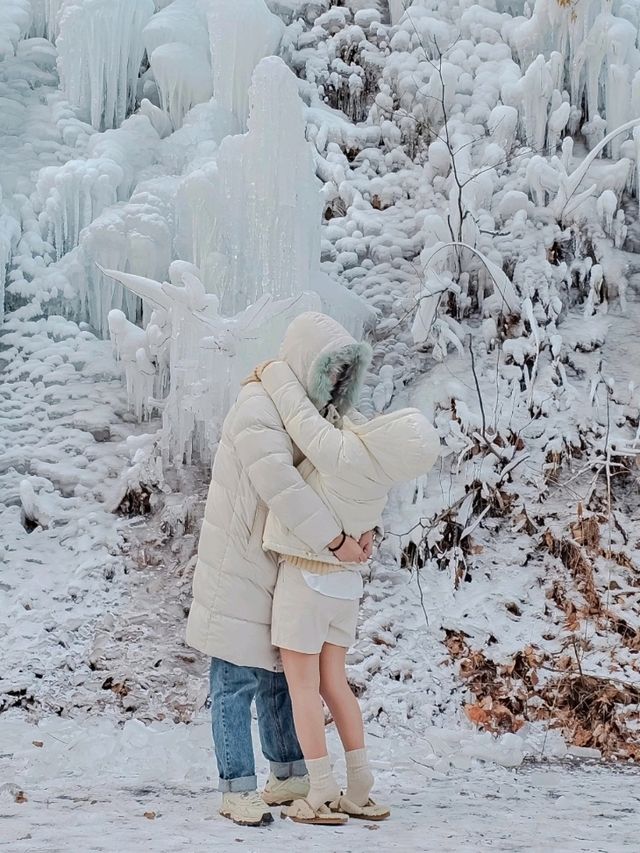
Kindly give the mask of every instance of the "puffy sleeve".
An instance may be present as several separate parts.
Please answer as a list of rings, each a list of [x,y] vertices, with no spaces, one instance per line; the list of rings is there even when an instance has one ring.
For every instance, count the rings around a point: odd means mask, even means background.
[[[366,452],[359,438],[349,431],[344,431],[330,424],[318,411],[308,397],[306,391],[290,368],[285,362],[276,361],[269,364],[262,373],[261,378],[263,386],[271,398],[291,439],[320,473],[335,473],[341,466],[344,470],[347,458],[350,465],[357,465],[359,457],[364,456],[361,461],[363,465],[367,463]]]
[[[346,415],[351,422],[356,425],[361,425],[367,423],[367,418],[363,415],[355,408],[350,408]]]
[[[239,458],[251,482],[262,500],[281,523],[307,545],[313,553],[319,553],[341,533],[341,526],[319,496],[304,480],[293,463],[293,448],[291,440],[271,402],[266,398],[251,395],[246,397],[238,404],[234,426],[234,445]]]

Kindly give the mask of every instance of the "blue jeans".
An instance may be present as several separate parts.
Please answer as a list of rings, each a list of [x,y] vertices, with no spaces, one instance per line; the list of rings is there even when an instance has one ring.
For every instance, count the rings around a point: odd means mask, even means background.
[[[295,731],[290,697],[284,674],[257,668],[240,666],[212,657],[210,671],[210,691],[212,711],[212,730],[219,775],[219,790],[223,792],[242,792],[256,790],[257,786],[251,728],[251,705],[255,698],[262,751],[270,763],[271,771],[279,778],[305,775],[307,771]]]

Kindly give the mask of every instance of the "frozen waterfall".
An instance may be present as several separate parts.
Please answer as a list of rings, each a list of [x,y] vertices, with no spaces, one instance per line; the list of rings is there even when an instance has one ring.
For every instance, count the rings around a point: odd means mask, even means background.
[[[311,150],[305,138],[305,119],[295,77],[280,59],[273,57],[262,60],[256,68],[250,92],[251,110],[247,134],[227,137],[221,144],[214,171],[196,172],[187,177],[179,194],[179,207],[187,217],[185,236],[190,240],[194,261],[201,270],[206,289],[219,295],[222,314],[231,315],[245,308],[266,292],[280,298],[290,297],[304,289],[320,256],[320,227],[322,203]]]
[[[85,0],[81,4],[70,2],[65,3],[59,16],[58,61],[62,86],[70,102],[79,108],[81,115],[97,129],[117,127],[134,107],[138,76],[144,51],[142,30],[155,11],[154,0]]]
[[[281,19],[269,11],[263,0],[200,0],[207,12],[213,68],[213,89],[219,104],[235,115],[241,127],[246,126],[250,102],[249,90],[254,69],[262,58],[276,53],[284,30],[284,25]]]
[[[162,283],[150,276],[131,275],[131,250],[121,253],[118,266],[104,272],[101,288],[114,279],[143,301],[151,315],[144,333],[119,310],[109,313],[109,325],[117,354],[123,363],[131,405],[138,418],[160,411],[163,415],[163,447],[174,460],[209,459],[221,418],[231,403],[232,391],[252,365],[275,354],[287,323],[302,310],[326,308],[358,335],[371,314],[360,299],[331,280],[320,268],[320,239],[322,200],[310,146],[305,137],[305,115],[294,75],[278,57],[262,58],[254,72],[249,98],[251,106],[247,133],[224,138],[213,160],[184,178],[177,194],[178,250],[195,262],[174,261],[169,268],[170,281]],[[100,250],[100,234],[91,249],[95,258]],[[86,230],[88,235],[95,231],[96,223]],[[271,152],[266,163],[264,152]]]

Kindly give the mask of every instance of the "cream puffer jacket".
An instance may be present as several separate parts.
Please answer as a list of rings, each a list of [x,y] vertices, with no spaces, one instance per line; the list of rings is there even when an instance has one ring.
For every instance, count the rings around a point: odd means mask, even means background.
[[[205,654],[239,665],[275,670],[280,668],[277,651],[271,646],[270,631],[273,592],[277,576],[276,555],[263,551],[263,532],[268,509],[310,551],[320,551],[341,533],[341,525],[295,467],[303,458],[286,431],[274,403],[260,383],[254,380],[243,388],[225,420],[215,458],[198,549],[198,557],[193,584],[193,600],[187,624],[187,643]],[[370,347],[358,343],[336,322],[323,314],[305,313],[289,325],[280,353],[317,407],[316,412],[328,403],[332,390],[332,374],[346,366],[348,375],[338,400],[340,409],[347,412],[358,396],[360,385],[370,359]]]
[[[308,400],[305,390],[290,367],[282,361],[268,363],[260,373],[261,383],[274,403],[289,435],[306,458],[297,468],[307,483],[331,510],[334,518],[344,532],[356,539],[378,525],[391,487],[395,484],[413,479],[430,471],[439,453],[440,443],[436,430],[417,409],[404,409],[378,416],[367,422],[355,423],[345,416],[340,428],[329,423]],[[284,555],[316,560],[329,564],[339,564],[338,560],[326,547],[317,552],[310,547],[274,513],[270,512],[266,521],[263,543],[264,548]]]

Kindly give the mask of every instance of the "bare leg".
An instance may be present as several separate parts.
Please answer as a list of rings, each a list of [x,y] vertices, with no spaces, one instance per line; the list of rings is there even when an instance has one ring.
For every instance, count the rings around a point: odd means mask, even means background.
[[[364,744],[364,729],[360,706],[347,681],[345,667],[346,648],[325,643],[320,656],[320,691],[334,718],[344,748],[347,771],[347,785],[346,798],[358,806],[366,806],[369,802],[369,795],[374,782]]]
[[[309,773],[310,790],[306,800],[315,809],[338,798],[340,794],[340,790],[333,776],[326,746],[324,713],[319,689],[320,683],[319,656],[281,649],[281,655],[292,703],[296,731]]]
[[[319,687],[320,683],[319,655],[307,654],[281,648],[281,656],[292,702],[294,719],[298,739],[305,759],[315,759],[327,755],[327,748],[325,736],[325,721]]]
[[[331,644],[325,643],[322,650],[319,663],[320,683],[320,692],[329,709],[336,724],[341,741],[346,752],[364,748],[364,730],[360,706],[347,681],[345,667],[346,648]]]

